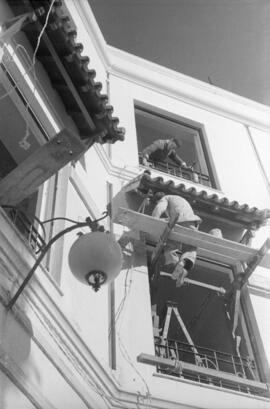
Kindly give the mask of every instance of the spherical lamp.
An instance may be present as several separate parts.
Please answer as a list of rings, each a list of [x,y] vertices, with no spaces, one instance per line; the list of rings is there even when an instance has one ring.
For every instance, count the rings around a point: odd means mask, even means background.
[[[121,248],[115,239],[113,234],[97,231],[81,235],[74,243],[71,248],[69,254],[69,265],[72,272],[77,279],[81,282],[89,285],[96,291],[98,291],[101,285],[113,281],[120,272],[122,264],[122,253]]]

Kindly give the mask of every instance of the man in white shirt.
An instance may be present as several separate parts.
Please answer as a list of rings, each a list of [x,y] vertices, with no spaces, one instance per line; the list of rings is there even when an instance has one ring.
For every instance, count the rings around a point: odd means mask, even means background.
[[[175,219],[176,215],[178,215],[177,224],[181,225],[181,226],[197,230],[202,221],[200,217],[194,214],[193,210],[189,203],[183,197],[176,195],[166,195],[162,192],[157,192],[154,196],[153,200],[157,203],[152,213],[152,216],[159,218],[164,214],[171,220]],[[196,259],[197,252],[195,247],[183,244],[180,243],[179,248],[166,248],[163,256],[165,269],[169,275],[171,273],[171,278],[176,281],[176,286],[179,287],[183,285],[185,277],[188,275],[188,271],[194,266]]]

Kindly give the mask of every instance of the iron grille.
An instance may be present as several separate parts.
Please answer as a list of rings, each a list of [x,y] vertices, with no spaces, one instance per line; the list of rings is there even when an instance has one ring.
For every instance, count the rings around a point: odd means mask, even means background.
[[[163,341],[160,337],[155,337],[155,353],[158,357],[170,359],[189,363],[194,365],[194,370],[184,370],[180,375],[178,371],[157,367],[158,372],[174,376],[181,376],[186,379],[192,380],[197,382],[234,390],[257,395],[263,395],[262,391],[252,386],[246,386],[233,381],[222,378],[221,372],[226,372],[239,377],[251,380],[258,380],[257,369],[255,361],[249,357],[244,357],[218,351],[211,349],[198,346],[192,347],[190,344],[175,340],[168,339]],[[206,375],[196,372],[196,366],[200,365],[216,371],[216,376],[212,376]]]
[[[186,169],[179,167],[167,162],[154,162],[149,159],[148,159],[151,169],[154,169],[162,172],[168,174],[178,177],[179,177],[204,185],[212,187],[211,186],[211,182],[209,176],[205,174],[192,170]],[[142,163],[142,155],[143,154],[139,153],[139,161],[140,165],[144,165]]]
[[[45,233],[43,229],[43,235],[40,234],[38,230],[35,226],[33,222],[28,218],[24,212],[18,209],[13,207],[3,206],[4,209],[14,225],[15,225],[22,235],[26,238],[29,245],[32,250],[37,254],[46,244],[45,237]]]

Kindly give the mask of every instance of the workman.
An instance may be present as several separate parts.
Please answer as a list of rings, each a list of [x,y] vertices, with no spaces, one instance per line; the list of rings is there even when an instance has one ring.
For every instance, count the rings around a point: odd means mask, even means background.
[[[170,221],[175,219],[178,214],[177,224],[192,229],[197,230],[202,221],[200,217],[194,214],[193,210],[189,203],[183,197],[176,195],[166,195],[162,192],[156,192],[152,200],[156,203],[156,205],[152,213],[152,217],[160,218],[163,214],[167,215]],[[179,248],[170,248],[166,247],[164,253],[164,264],[166,267],[166,271],[169,271],[173,280],[176,280],[176,286],[179,287],[183,285],[185,277],[187,276],[189,271],[195,264],[197,252],[196,251],[196,247],[179,243],[180,244]]]
[[[176,149],[182,145],[181,141],[176,138],[162,140],[164,139],[157,140],[147,147],[142,151],[142,164],[145,166],[149,166],[148,160],[154,163],[154,166],[160,162],[166,162],[170,159],[179,166],[187,170],[193,170],[192,166],[188,166],[185,161],[180,158],[176,153]]]

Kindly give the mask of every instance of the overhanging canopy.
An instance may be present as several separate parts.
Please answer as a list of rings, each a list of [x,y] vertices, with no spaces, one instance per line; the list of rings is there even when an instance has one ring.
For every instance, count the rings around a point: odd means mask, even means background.
[[[49,16],[44,33],[41,37],[36,57],[43,65],[51,81],[52,85],[58,93],[68,113],[72,118],[76,125],[82,140],[88,140],[97,135],[97,132],[104,131],[96,142],[103,143],[113,143],[118,140],[123,140],[125,132],[124,128],[118,127],[119,119],[113,116],[113,107],[108,104],[108,96],[101,93],[102,89],[102,84],[94,80],[96,74],[95,69],[88,69],[89,57],[82,55],[83,49],[82,44],[76,42],[76,31],[72,26],[70,19],[65,13],[60,1],[55,1]],[[45,24],[51,1],[47,0],[6,0],[15,16],[40,9],[44,9],[44,13],[37,12],[37,21],[25,25],[24,30],[27,37],[34,50],[37,44],[37,40],[41,31]]]
[[[188,187],[183,183],[176,184],[173,180],[166,181],[161,177],[152,177],[149,171],[147,171],[132,180],[129,184],[124,187],[125,192],[136,192],[140,194],[148,192],[150,189],[154,193],[158,191],[162,191],[167,194],[180,195],[190,202],[195,213],[198,214],[202,212],[215,215],[239,224],[239,223],[245,228],[250,229],[248,228],[256,229],[265,224],[266,220],[270,217],[270,210],[266,209],[260,210],[256,207],[251,207],[247,204],[242,205],[235,201],[230,201],[225,197],[220,198],[217,194],[213,193],[210,194],[205,190],[198,191],[195,187]]]

